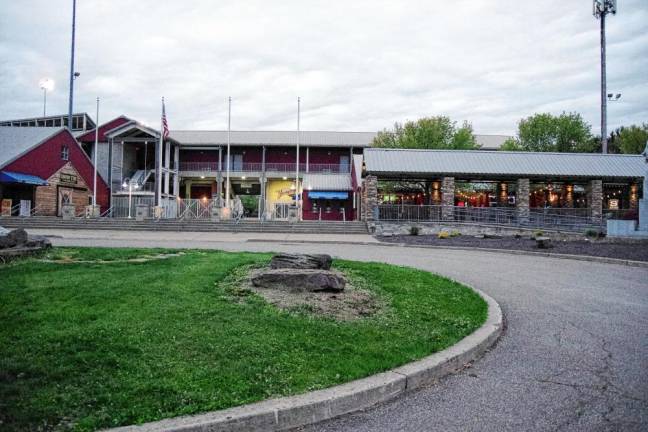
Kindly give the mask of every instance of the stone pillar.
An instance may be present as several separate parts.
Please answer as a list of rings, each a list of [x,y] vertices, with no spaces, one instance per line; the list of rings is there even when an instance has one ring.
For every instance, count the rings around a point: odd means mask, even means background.
[[[375,221],[378,217],[378,204],[377,177],[369,175],[364,179],[363,188],[363,215],[365,221]]]
[[[566,208],[573,208],[574,206],[573,192],[574,188],[572,184],[566,184],[564,187],[564,205],[562,205]]]
[[[524,224],[528,223],[529,219],[529,212],[530,182],[528,178],[517,179],[516,192],[516,205],[518,221],[519,224]]]
[[[432,181],[431,200],[431,204],[434,205],[440,205],[442,201],[441,192],[441,183],[438,181],[434,181],[433,183]]]
[[[444,177],[442,180],[442,220],[449,221],[454,220],[454,209],[455,187],[455,181],[454,177]]]
[[[500,182],[498,185],[498,205],[502,207],[506,207],[508,204],[508,184],[505,182]]]
[[[603,203],[603,189],[602,180],[590,180],[588,184],[587,192],[588,206],[591,210],[591,219],[593,223],[600,223],[602,219]]]
[[[629,204],[629,208],[632,209],[637,209],[638,207],[638,184],[635,183],[630,185]]]
[[[191,186],[192,182],[190,180],[186,180],[185,183],[185,199],[190,199],[191,197]]]

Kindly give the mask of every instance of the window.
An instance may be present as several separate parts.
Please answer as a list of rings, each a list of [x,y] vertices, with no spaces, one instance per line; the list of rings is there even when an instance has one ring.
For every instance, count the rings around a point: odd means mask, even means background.
[[[65,160],[69,160],[69,147],[66,145],[65,145],[61,147],[61,159]]]

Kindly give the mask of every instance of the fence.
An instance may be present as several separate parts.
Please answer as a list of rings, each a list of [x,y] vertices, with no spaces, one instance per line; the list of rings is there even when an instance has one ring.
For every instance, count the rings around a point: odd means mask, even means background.
[[[606,220],[602,218],[600,222],[595,222],[591,216],[591,209],[530,209],[527,217],[520,217],[517,208],[495,207],[462,207],[456,206],[448,208],[446,218],[443,217],[443,205],[395,205],[378,205],[377,220],[397,222],[450,222],[520,226],[531,228],[549,228],[573,230],[579,231],[589,228],[604,229]]]

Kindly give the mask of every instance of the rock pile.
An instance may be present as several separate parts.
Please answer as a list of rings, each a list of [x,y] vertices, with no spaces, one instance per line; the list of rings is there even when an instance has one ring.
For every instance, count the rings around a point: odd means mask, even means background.
[[[283,290],[293,292],[342,292],[346,285],[346,279],[342,273],[330,269],[332,258],[328,255],[288,254],[277,254],[272,258],[269,269],[265,269],[255,272],[250,279],[254,287]]]
[[[51,247],[51,243],[50,240],[42,236],[30,236],[24,229],[21,228],[10,231],[4,229],[0,230],[0,258],[7,257],[12,257],[30,254],[43,249]]]

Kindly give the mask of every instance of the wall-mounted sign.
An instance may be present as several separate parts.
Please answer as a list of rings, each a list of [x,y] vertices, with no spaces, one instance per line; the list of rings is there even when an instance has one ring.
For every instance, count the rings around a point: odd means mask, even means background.
[[[60,183],[73,184],[77,184],[78,180],[76,175],[64,173],[60,173],[59,178]]]
[[[0,216],[11,216],[12,200],[10,199],[2,199]]]
[[[619,200],[617,199],[611,199],[608,201],[609,209],[612,210],[618,210],[619,208]]]

